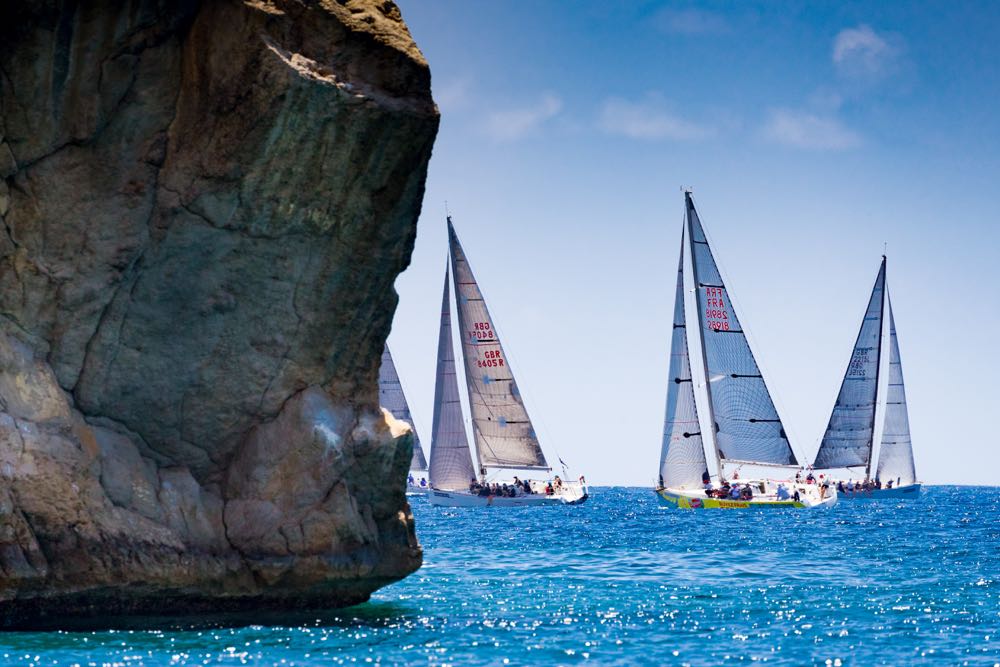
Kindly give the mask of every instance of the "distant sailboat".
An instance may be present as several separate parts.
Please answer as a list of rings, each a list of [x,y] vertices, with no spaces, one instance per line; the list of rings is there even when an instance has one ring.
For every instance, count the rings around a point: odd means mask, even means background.
[[[379,395],[380,405],[386,409],[396,418],[409,424],[413,435],[413,450],[407,485],[407,493],[426,493],[428,489],[428,468],[414,421],[403,391],[400,380],[387,344],[383,348],[379,373]]]
[[[458,317],[477,466],[474,466],[462,416],[452,343],[449,274],[446,268],[439,339],[433,434],[430,470],[431,504],[452,506],[507,505],[515,506],[554,503],[580,503],[587,498],[586,484],[557,478],[550,482],[532,481],[529,493],[522,486],[514,497],[489,493],[490,475],[502,470],[516,470],[548,476],[551,471],[543,453],[487,307],[449,217],[448,226],[451,265],[457,302]],[[551,484],[552,493],[545,492]]]
[[[825,433],[813,465],[817,469],[864,469],[864,474],[855,485],[852,479],[848,484],[852,489],[840,494],[842,498],[912,498],[919,496],[921,486],[916,479],[902,371],[895,325],[886,282],[886,260],[883,256],[866,312]],[[881,406],[883,418],[882,438],[875,479],[871,479],[877,418]],[[884,355],[886,323],[889,328],[887,369]]]
[[[814,485],[764,479],[738,480],[743,493],[727,498],[705,492],[710,478],[694,392],[701,392],[713,430],[707,435],[721,488],[730,488],[725,464],[797,468],[797,460],[787,438],[765,382],[738,319],[708,243],[689,191],[685,196],[686,221],[677,278],[669,379],[657,494],[665,505],[681,508],[814,507],[834,505],[837,493]],[[695,320],[702,361],[696,378],[690,363],[687,322],[684,305],[685,284],[684,259],[685,248],[690,256],[698,310]]]

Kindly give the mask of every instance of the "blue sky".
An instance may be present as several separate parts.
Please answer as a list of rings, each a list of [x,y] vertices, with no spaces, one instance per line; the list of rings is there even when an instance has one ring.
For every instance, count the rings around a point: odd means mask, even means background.
[[[991,425],[1000,406],[995,390],[1000,364],[1000,297],[1000,186],[1000,3],[806,3],[498,2],[399,0],[404,17],[431,66],[434,94],[442,115],[411,267],[397,279],[400,302],[389,341],[421,433],[429,450],[440,287],[446,257],[445,200],[490,307],[544,447],[599,484],[650,484],[655,478],[662,426],[676,265],[683,213],[681,186],[692,187],[700,213],[797,454],[811,460],[827,422],[884,248],[888,244],[888,274],[906,381],[918,476],[928,483],[994,483],[1000,470],[1000,444]]]

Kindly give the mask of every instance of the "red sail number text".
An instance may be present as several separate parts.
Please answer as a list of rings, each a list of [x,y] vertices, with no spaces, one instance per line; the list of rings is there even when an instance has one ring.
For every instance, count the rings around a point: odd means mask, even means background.
[[[723,294],[723,288],[715,287],[705,287],[705,315],[707,324],[709,329],[726,331],[731,330]]]

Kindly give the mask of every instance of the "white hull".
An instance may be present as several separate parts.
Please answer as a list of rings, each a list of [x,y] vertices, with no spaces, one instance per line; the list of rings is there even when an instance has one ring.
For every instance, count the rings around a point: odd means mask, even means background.
[[[427,496],[430,505],[452,507],[485,507],[489,506],[506,507],[522,507],[548,505],[579,504],[585,501],[589,495],[586,487],[578,484],[565,484],[561,493],[550,495],[542,493],[520,495],[513,497],[473,495],[467,492],[432,489]]]
[[[893,499],[915,499],[920,497],[921,483],[911,484],[889,489],[885,488],[865,491],[838,493],[839,497],[843,500],[870,500]]]

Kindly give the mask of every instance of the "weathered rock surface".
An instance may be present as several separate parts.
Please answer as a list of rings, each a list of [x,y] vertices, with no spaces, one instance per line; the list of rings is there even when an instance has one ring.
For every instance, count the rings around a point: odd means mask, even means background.
[[[74,2],[22,0],[0,4],[0,439],[0,625],[29,625],[66,616],[340,606],[365,600],[374,589],[414,571],[422,561],[404,491],[411,446],[409,434],[377,407],[377,365],[395,306],[394,279],[409,261],[438,114],[430,96],[429,70],[392,2],[385,0],[103,0]]]

